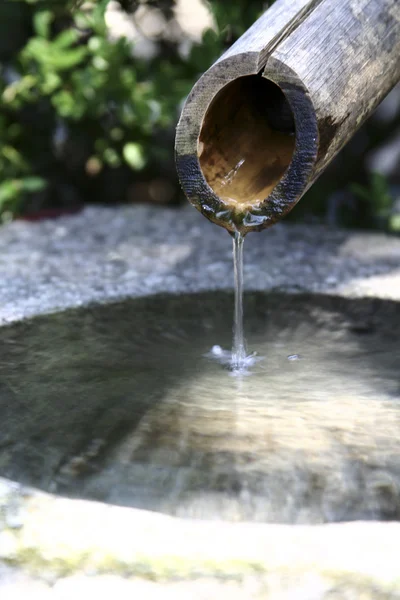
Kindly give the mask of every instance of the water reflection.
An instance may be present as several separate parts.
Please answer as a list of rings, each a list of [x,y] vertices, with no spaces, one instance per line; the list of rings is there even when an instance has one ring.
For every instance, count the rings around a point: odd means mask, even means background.
[[[252,365],[252,377],[234,378],[220,364],[203,356],[214,346],[230,347],[233,299],[229,294],[217,293],[183,297],[163,296],[53,315],[3,328],[0,355],[0,474],[60,493],[198,518],[284,522],[317,522],[366,518],[397,519],[400,513],[399,494],[400,421],[397,328],[400,322],[398,304],[371,300],[347,301],[326,297],[251,294],[245,298],[246,328],[249,348],[265,359]]]

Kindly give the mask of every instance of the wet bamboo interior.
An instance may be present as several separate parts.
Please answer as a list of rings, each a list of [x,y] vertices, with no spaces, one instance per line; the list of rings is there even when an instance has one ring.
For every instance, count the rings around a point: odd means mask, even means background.
[[[295,142],[295,134],[293,116],[283,93],[277,85],[259,75],[238,78],[226,86],[216,95],[207,112],[201,128],[198,144],[198,153],[201,169],[206,180],[217,196],[228,206],[240,206],[240,208],[252,208],[267,198],[289,167],[294,152]]]

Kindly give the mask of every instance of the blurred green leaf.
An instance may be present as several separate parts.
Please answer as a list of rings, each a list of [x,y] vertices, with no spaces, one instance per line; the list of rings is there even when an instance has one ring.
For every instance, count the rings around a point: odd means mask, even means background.
[[[8,161],[19,169],[23,170],[27,168],[27,164],[20,152],[12,146],[8,145],[3,145],[1,149],[2,154]]]
[[[104,150],[103,154],[103,158],[104,160],[109,166],[114,168],[120,166],[121,162],[120,156],[119,155],[115,149],[111,147],[109,147]]]
[[[264,0],[248,0],[245,2],[226,2],[226,0],[212,0],[208,4],[217,29],[221,37],[236,38],[243,34],[256,20],[262,13],[272,2],[267,2]]]
[[[132,169],[136,170],[140,170],[144,168],[146,162],[142,146],[136,143],[130,142],[125,144],[123,148],[123,156],[126,162]]]
[[[53,19],[53,15],[50,10],[41,10],[34,14],[33,21],[34,28],[37,35],[44,38],[48,39],[50,36],[50,26]]]
[[[44,39],[32,38],[27,44],[23,51],[23,57],[28,60],[33,60],[46,69],[52,68],[57,71],[68,70],[80,64],[87,55],[88,51],[86,47],[69,48],[65,45],[66,39],[60,46],[55,42],[50,42]],[[74,38],[77,36],[74,33]],[[71,33],[69,31],[65,33]]]
[[[20,79],[12,83],[5,88],[2,95],[2,99],[5,104],[12,104],[16,101],[30,101],[32,98],[32,93],[34,89],[37,84],[37,77],[33,75],[25,75]]]
[[[359,197],[369,202],[370,202],[371,198],[371,194],[369,189],[357,183],[351,183],[349,187],[350,191],[357,197]]]
[[[31,193],[41,191],[46,187],[47,183],[43,178],[35,176],[29,176],[19,179],[6,180],[0,184],[0,209],[3,209],[7,206],[18,203],[23,193]]]
[[[394,214],[396,215],[392,215],[389,220],[389,226],[390,230],[397,233],[400,232],[400,214]]]
[[[31,176],[21,179],[21,185],[22,189],[27,192],[37,192],[42,190],[46,188],[47,182],[43,178],[36,176]]]
[[[61,32],[51,43],[52,49],[55,50],[67,50],[77,42],[79,38],[79,34],[77,30],[70,28],[72,29],[67,29]]]
[[[50,71],[51,72],[47,71],[43,74],[43,78],[41,84],[41,88],[42,92],[46,95],[50,95],[62,84],[62,80],[58,74]]]
[[[373,172],[370,176],[369,186],[363,186],[357,183],[354,183],[349,186],[350,190],[355,196],[364,200],[369,204],[372,214],[378,223],[385,223],[384,227],[391,227],[390,215],[393,205],[393,198],[390,192],[389,185],[386,177],[381,173],[377,172]]]
[[[17,199],[21,191],[21,184],[19,180],[6,180],[0,184],[0,208],[2,209],[8,203]]]

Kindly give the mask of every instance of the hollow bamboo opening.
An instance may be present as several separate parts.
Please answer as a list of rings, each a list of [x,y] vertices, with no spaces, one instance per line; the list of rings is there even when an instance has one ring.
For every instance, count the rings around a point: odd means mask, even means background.
[[[288,102],[283,92],[275,83],[258,75],[252,75],[239,78],[228,84],[218,93],[208,108],[201,129],[198,141],[198,154],[201,169],[206,180],[217,196],[230,207],[253,208],[266,199],[289,167],[295,149],[295,129],[293,115]]]

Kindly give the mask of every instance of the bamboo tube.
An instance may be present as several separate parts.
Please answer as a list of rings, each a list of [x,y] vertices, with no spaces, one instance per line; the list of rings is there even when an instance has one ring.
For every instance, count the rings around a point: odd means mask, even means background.
[[[188,97],[178,125],[176,137],[176,164],[182,186],[191,203],[212,221],[232,231],[260,230],[273,224],[287,214],[400,78],[400,0],[277,0],[231,48],[200,78]]]

